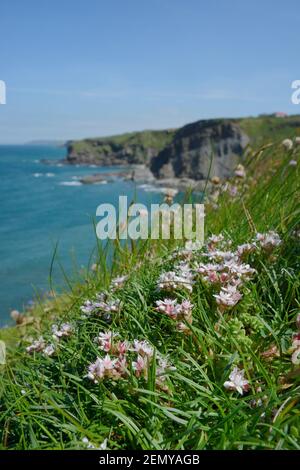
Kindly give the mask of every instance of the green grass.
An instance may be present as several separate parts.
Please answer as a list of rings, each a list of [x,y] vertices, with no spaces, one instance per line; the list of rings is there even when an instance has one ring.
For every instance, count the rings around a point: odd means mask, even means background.
[[[300,227],[299,192],[299,167],[288,166],[288,162],[299,155],[299,147],[288,153],[275,144],[248,157],[246,180],[238,184],[239,196],[233,198],[226,192],[220,192],[217,207],[207,201],[206,234],[221,233],[232,242],[231,250],[253,238],[257,232],[277,231],[283,242],[270,254],[259,251],[248,256],[247,261],[258,273],[242,287],[243,297],[236,306],[220,314],[213,294],[219,292],[198,277],[191,294],[181,289],[169,295],[156,290],[157,280],[161,273],[172,269],[175,262],[170,256],[176,245],[175,241],[150,241],[125,248],[115,243],[115,256],[111,269],[105,264],[105,251],[99,246],[99,270],[89,273],[85,283],[74,285],[72,291],[37,305],[31,314],[35,319],[27,325],[1,331],[0,336],[7,344],[8,356],[6,366],[0,366],[0,437],[2,449],[72,449],[85,448],[82,439],[86,436],[97,448],[106,438],[108,449],[299,449],[300,417],[300,367],[291,363],[291,336],[296,330],[295,319],[300,310],[299,239],[294,234]],[[163,388],[156,384],[156,356],[149,364],[148,377],[137,378],[129,362],[128,376],[117,380],[106,378],[96,384],[86,377],[88,364],[104,354],[94,341],[95,336],[108,329],[118,333],[121,340],[148,339],[157,353],[165,356],[176,369],[168,371]],[[111,296],[121,300],[121,312],[112,315],[110,322],[102,316],[81,317],[80,307],[86,299],[94,299],[96,293],[109,288],[110,279],[118,273],[129,274],[129,280]],[[73,323],[75,330],[71,337],[61,341],[56,356],[46,357],[39,352],[29,356],[24,350],[31,340],[42,336],[51,341],[50,325],[61,320]],[[168,297],[191,300],[193,323],[188,325],[189,335],[178,332],[175,321],[154,309],[156,300]],[[250,391],[242,395],[225,389],[223,385],[235,364],[244,371],[250,385]],[[273,345],[277,346],[280,355],[267,360],[261,354]],[[192,263],[203,260],[203,251],[194,253]]]

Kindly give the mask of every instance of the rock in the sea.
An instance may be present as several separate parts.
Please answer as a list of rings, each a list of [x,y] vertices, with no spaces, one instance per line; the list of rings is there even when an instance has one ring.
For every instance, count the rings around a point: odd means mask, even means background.
[[[235,168],[240,161],[245,148],[249,142],[248,136],[243,132],[238,124],[233,121],[227,120],[202,120],[182,127],[176,132],[172,142],[168,145],[151,160],[150,167],[154,175],[159,178],[180,178],[184,177],[196,180],[204,180],[209,176],[210,178],[214,177],[225,178],[231,176]]]
[[[106,175],[100,174],[94,174],[90,175],[87,175],[80,178],[79,177],[79,181],[83,184],[106,184],[107,182],[107,177],[104,176]]]

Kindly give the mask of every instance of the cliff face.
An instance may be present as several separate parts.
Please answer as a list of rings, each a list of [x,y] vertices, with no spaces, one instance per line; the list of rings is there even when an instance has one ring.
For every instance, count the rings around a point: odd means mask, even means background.
[[[249,138],[240,128],[238,124],[230,121],[218,120],[203,120],[184,126],[176,132],[172,142],[167,146],[152,159],[150,166],[151,170],[156,177],[160,178],[185,177],[199,180],[204,179],[208,176],[211,165],[210,175],[222,178],[230,176],[233,170],[236,166],[246,146],[249,142]]]

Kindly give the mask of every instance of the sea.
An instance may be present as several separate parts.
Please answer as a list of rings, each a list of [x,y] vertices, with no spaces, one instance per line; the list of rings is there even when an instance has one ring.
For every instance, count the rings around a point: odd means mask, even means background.
[[[79,178],[84,175],[116,171],[117,168],[67,165],[60,162],[67,156],[65,147],[38,145],[0,145],[0,327],[12,324],[9,312],[13,309],[22,310],[31,306],[33,302],[45,296],[50,289],[50,273],[53,256],[57,249],[51,276],[53,288],[68,289],[67,279],[75,279],[79,272],[86,269],[91,265],[96,244],[94,225],[97,206],[102,203],[110,203],[118,207],[118,195],[127,195],[130,201],[141,202],[148,206],[152,203],[160,203],[164,197],[153,187],[145,185],[138,186],[132,182],[126,182],[116,178],[112,183],[88,185],[80,183]]]

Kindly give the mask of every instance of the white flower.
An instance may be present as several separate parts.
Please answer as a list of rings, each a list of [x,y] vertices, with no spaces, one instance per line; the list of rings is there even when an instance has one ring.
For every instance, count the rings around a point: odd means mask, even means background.
[[[273,231],[270,231],[264,234],[260,233],[256,233],[256,239],[259,243],[262,248],[267,251],[270,251],[281,244],[282,242],[277,232]]]
[[[198,240],[195,241],[189,240],[185,243],[185,250],[192,252],[201,250],[202,247],[202,243]]]
[[[216,299],[216,301],[220,306],[224,308],[228,307],[232,307],[236,305],[242,297],[242,294],[237,290],[236,286],[235,286],[230,285],[226,287],[222,287],[221,290],[218,295],[213,295]]]
[[[117,378],[121,375],[114,368],[116,364],[117,360],[112,360],[108,354],[107,354],[104,359],[97,357],[96,361],[88,366],[88,372],[87,377],[97,383],[105,377],[110,377]]]
[[[235,367],[229,376],[229,381],[224,382],[224,387],[229,390],[233,391],[237,391],[240,395],[243,395],[243,393],[249,391],[250,386],[248,381],[244,378],[245,371],[241,370],[237,367]]]
[[[58,329],[58,326],[56,324],[52,325],[52,329],[53,337],[58,340],[63,337],[70,337],[73,332],[73,326],[69,323],[63,323]]]
[[[98,449],[96,446],[96,445],[89,441],[87,437],[84,437],[82,440],[82,441],[85,445],[87,449],[105,450],[107,449],[107,437],[100,445]]]
[[[223,261],[221,262],[234,260],[237,261],[238,259],[237,254],[231,251],[225,251],[215,250],[217,251],[212,251],[207,254],[207,257],[212,260],[219,261]]]
[[[239,245],[237,248],[237,255],[241,258],[242,258],[244,254],[248,254],[254,252],[257,248],[255,243],[244,243],[246,244]]]
[[[123,286],[128,278],[128,275],[124,275],[115,278],[111,280],[111,285],[112,289],[117,289]]]
[[[95,302],[95,307],[97,311],[108,313],[117,313],[120,309],[120,305],[121,301],[118,299],[114,299],[106,302],[103,301],[99,302]]]
[[[190,271],[185,270],[181,267],[180,275],[174,271],[166,272],[161,274],[158,280],[158,289],[161,290],[172,291],[178,289],[183,288],[191,292],[192,291],[193,277]]]
[[[281,144],[282,144],[283,147],[287,150],[291,150],[293,146],[293,141],[290,139],[284,139]]]
[[[144,340],[142,341],[135,339],[133,345],[133,350],[142,356],[153,356],[154,350],[153,348],[148,341]]]
[[[236,169],[234,173],[235,175],[236,176],[240,178],[245,178],[246,176],[246,172],[244,166],[241,164],[239,164]]]
[[[52,344],[50,344],[46,346],[43,351],[43,354],[50,357],[54,355],[56,351],[54,345]]]
[[[293,353],[291,359],[293,364],[298,365],[300,364],[300,334],[299,332],[295,334],[294,334],[292,338],[292,343],[291,352]]]
[[[289,166],[297,166],[297,161],[293,159],[289,161]]]
[[[30,346],[26,347],[26,351],[31,354],[31,353],[35,352],[39,352],[43,351],[46,345],[44,340],[43,337],[38,338],[40,339],[34,341]]]
[[[231,261],[230,262],[226,262],[224,263],[224,267],[228,269],[230,273],[237,275],[239,277],[249,278],[256,273],[256,269],[251,268],[249,264],[242,264],[244,263],[239,264]]]
[[[93,303],[89,300],[87,300],[80,308],[80,309],[84,314],[88,314],[92,313],[95,308],[94,303]]]
[[[108,438],[104,439],[104,441],[100,444],[99,449],[100,450],[107,450],[107,439]]]

